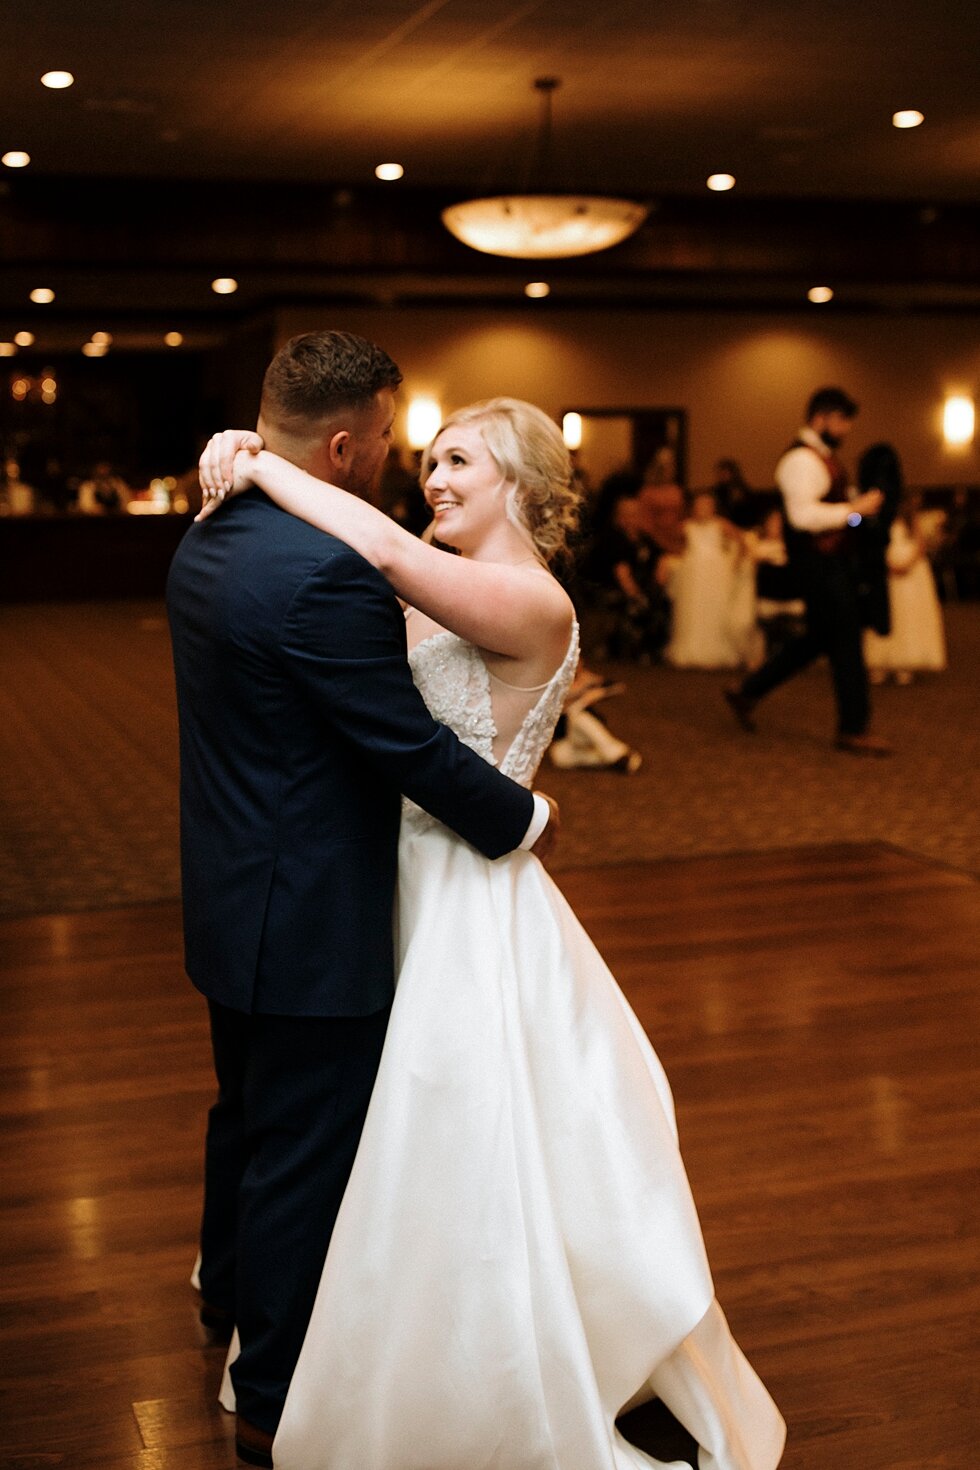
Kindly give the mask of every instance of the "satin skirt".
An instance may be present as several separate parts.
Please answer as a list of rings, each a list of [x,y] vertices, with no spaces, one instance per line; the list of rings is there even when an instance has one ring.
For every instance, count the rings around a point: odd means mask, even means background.
[[[375,1092],[274,1447],[276,1470],[623,1470],[660,1463],[625,1441],[614,1424],[624,1407],[661,1396],[701,1443],[701,1470],[773,1470],[780,1458],[784,1425],[768,1394],[733,1341],[714,1295],[698,1221],[678,1147],[672,1098],[661,1064],[601,957],[536,858],[521,852],[491,863],[439,826],[406,820],[400,850],[397,994]]]

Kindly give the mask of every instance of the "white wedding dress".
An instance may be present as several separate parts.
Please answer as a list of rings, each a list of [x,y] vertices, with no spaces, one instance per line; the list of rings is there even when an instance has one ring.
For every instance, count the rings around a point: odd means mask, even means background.
[[[377,1084],[273,1450],[276,1470],[628,1470],[660,1464],[622,1438],[613,1421],[625,1406],[659,1394],[701,1443],[701,1470],[773,1470],[780,1458],[785,1428],[772,1400],[736,1346],[715,1301],[696,1213],[678,1149],[670,1090],[659,1062],[606,966],[536,857],[521,851],[491,862],[418,809],[406,803],[400,845],[397,992]],[[500,767],[529,785],[548,744],[578,658],[576,633],[561,668],[541,690],[518,691],[490,675],[478,651],[452,634],[443,632],[418,645],[411,655],[414,677],[434,715],[489,760],[506,745]]]

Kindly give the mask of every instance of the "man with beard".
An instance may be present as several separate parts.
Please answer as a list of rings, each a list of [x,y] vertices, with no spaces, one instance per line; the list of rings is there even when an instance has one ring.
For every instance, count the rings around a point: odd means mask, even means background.
[[[786,644],[740,684],[724,694],[743,730],[755,731],[754,709],[759,700],[825,653],[830,662],[837,709],[837,748],[856,756],[884,756],[891,753],[887,744],[869,733],[870,709],[868,678],[863,653],[860,596],[860,562],[857,527],[880,510],[883,496],[876,488],[857,495],[849,487],[847,474],[836,453],[857,415],[858,405],[840,388],[830,387],[817,390],[807,406],[806,423],[776,466],[776,482],[782,496],[787,555],[806,605],[806,631]]]

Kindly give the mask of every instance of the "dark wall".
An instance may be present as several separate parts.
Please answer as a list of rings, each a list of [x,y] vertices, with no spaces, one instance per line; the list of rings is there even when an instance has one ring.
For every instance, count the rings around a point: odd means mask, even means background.
[[[49,464],[54,460],[66,481],[87,476],[95,462],[107,459],[132,487],[145,486],[153,477],[184,472],[197,459],[199,439],[221,415],[221,403],[207,397],[203,355],[186,353],[110,353],[102,358],[87,358],[77,354],[39,356],[24,352],[4,365],[0,398],[0,453],[19,462],[22,479],[41,488],[54,473]],[[55,401],[47,404],[41,398],[40,381],[49,369],[58,386]],[[32,380],[28,398],[18,402],[10,389],[17,378]]]

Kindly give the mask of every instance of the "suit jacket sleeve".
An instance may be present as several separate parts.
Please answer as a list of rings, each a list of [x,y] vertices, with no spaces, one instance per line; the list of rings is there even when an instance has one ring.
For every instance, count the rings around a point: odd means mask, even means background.
[[[413,682],[407,661],[403,615],[388,583],[358,554],[345,547],[311,572],[294,595],[281,627],[281,649],[291,675],[304,687],[326,721],[376,767],[380,778],[393,785],[492,859],[520,846],[533,816],[533,795],[494,769],[432,718]]]

